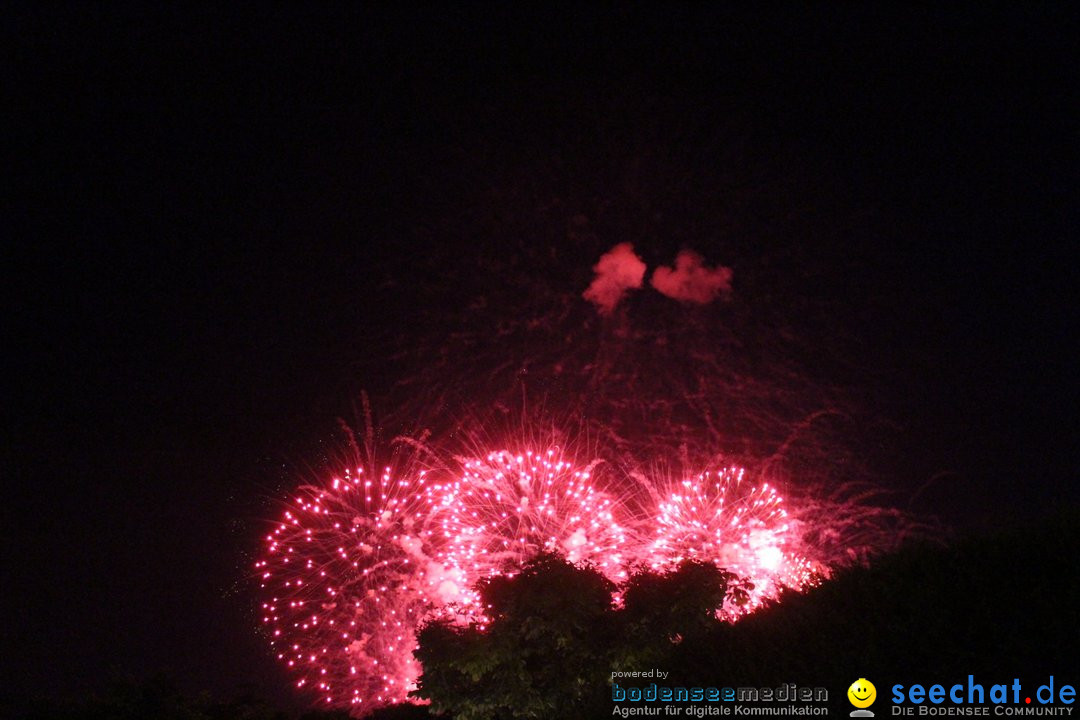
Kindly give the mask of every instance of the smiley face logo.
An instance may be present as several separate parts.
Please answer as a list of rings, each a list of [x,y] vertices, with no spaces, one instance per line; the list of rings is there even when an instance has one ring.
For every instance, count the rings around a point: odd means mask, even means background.
[[[848,698],[852,705],[857,708],[866,708],[873,704],[876,698],[876,688],[872,683],[864,678],[859,678],[849,687],[847,692]]]

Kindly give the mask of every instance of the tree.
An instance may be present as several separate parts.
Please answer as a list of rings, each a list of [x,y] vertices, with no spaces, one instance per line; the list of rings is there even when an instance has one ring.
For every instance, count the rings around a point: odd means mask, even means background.
[[[615,586],[594,568],[578,568],[559,557],[545,553],[527,564],[513,577],[500,576],[481,582],[478,589],[491,622],[461,628],[442,621],[430,624],[420,631],[417,656],[424,668],[416,695],[432,701],[434,711],[448,711],[459,720],[484,720],[502,718],[596,717],[587,710],[602,696],[613,640],[612,595]]]
[[[610,678],[613,669],[636,670],[663,661],[684,638],[701,636],[719,623],[714,612],[723,603],[733,576],[709,563],[687,561],[669,573],[638,570],[624,586],[624,606],[618,609],[612,601],[616,586],[593,568],[576,566],[550,553],[533,559],[516,575],[490,578],[478,587],[489,621],[461,627],[446,621],[430,623],[419,632],[417,656],[424,669],[415,695],[431,701],[433,710],[450,713],[459,720],[500,720],[560,717],[569,720],[607,715],[610,709]]]
[[[745,602],[747,590],[753,587],[740,581],[736,576],[707,562],[686,560],[669,572],[657,572],[643,569],[631,575],[622,592],[624,607],[618,614],[618,622],[623,640],[616,660],[622,668],[646,668],[664,666],[675,645],[700,639],[718,627],[716,612],[729,597],[736,603]]]

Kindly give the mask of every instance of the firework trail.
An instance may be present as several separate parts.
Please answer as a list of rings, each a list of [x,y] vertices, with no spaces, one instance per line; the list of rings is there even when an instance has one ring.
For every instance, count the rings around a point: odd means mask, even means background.
[[[459,458],[457,466],[367,475],[360,469],[331,479],[324,486],[302,485],[265,539],[264,556],[256,564],[263,594],[262,617],[278,657],[296,676],[296,687],[312,692],[323,705],[352,708],[357,715],[407,699],[421,671],[413,656],[416,629],[426,619],[437,617],[483,626],[485,619],[473,586],[482,579],[512,573],[540,552],[557,552],[573,562],[593,565],[618,584],[633,566],[665,571],[687,558],[711,561],[753,586],[746,597],[717,608],[718,616],[731,622],[787,589],[799,589],[815,582],[829,568],[812,557],[781,497],[771,486],[752,484],[736,466],[683,481],[655,480],[645,488],[624,477],[621,482],[599,476],[615,472],[599,460],[582,468],[555,447],[542,451],[496,451],[479,458]]]

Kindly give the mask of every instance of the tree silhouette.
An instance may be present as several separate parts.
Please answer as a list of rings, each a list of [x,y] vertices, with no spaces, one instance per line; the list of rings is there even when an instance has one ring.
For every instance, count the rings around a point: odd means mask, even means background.
[[[478,588],[490,622],[460,628],[448,622],[433,622],[421,630],[416,654],[424,668],[416,695],[431,701],[433,710],[452,713],[459,720],[504,720],[512,718],[593,718],[609,712],[611,671],[615,670],[641,670],[663,661],[683,639],[701,636],[719,624],[714,612],[724,599],[733,576],[711,564],[688,561],[667,574],[639,569],[624,586],[622,608],[612,603],[616,587],[594,568],[576,566],[557,556],[548,554],[532,559],[517,575],[487,579]]]
[[[431,623],[420,632],[417,656],[425,668],[416,695],[432,701],[434,711],[449,711],[459,720],[480,720],[491,718],[587,717],[575,714],[573,708],[582,709],[603,684],[604,671],[608,667],[613,630],[611,600],[614,587],[600,572],[590,568],[579,568],[554,555],[540,555],[512,577],[494,577],[479,584],[479,591],[491,623],[459,628],[444,622]]]

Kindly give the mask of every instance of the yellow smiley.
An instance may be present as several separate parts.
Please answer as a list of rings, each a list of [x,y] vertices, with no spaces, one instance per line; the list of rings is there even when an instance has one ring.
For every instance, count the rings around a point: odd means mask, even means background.
[[[853,683],[848,689],[847,693],[850,703],[857,708],[865,708],[873,704],[876,698],[876,689],[874,685],[864,678],[860,678]]]

